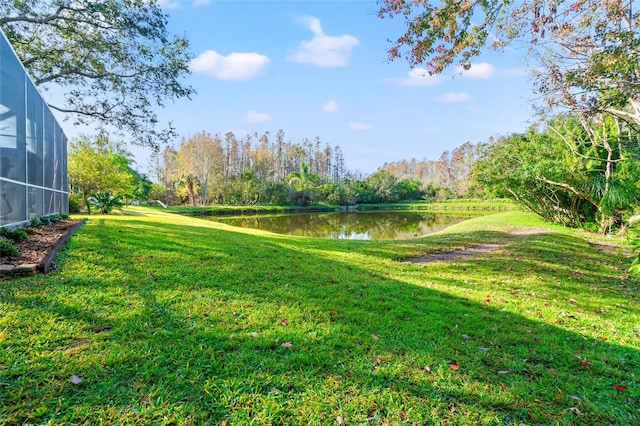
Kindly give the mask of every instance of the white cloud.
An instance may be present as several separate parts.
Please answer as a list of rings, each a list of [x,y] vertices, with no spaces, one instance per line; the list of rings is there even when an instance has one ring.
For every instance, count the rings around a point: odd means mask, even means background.
[[[255,53],[232,53],[226,56],[223,56],[213,50],[208,50],[203,53],[191,61],[190,67],[193,72],[199,72],[207,74],[217,79],[226,80],[245,80],[257,77],[270,62],[269,57]]]
[[[245,121],[249,124],[253,124],[265,122],[270,121],[272,117],[268,114],[264,113],[260,113],[255,111],[249,111],[247,114]]]
[[[353,122],[349,122],[348,127],[348,128],[352,130],[363,131],[367,131],[373,129],[373,125],[367,123]]]
[[[464,77],[474,79],[490,79],[494,75],[495,71],[493,65],[489,63],[484,62],[482,63],[472,63],[470,69],[466,70],[463,67],[459,66],[456,69],[456,73],[460,74]]]
[[[322,108],[322,110],[326,113],[332,113],[336,112],[339,108],[339,104],[334,100],[330,100],[324,104]]]
[[[212,0],[194,0],[193,5],[197,7],[198,6],[208,5],[211,4]]]
[[[437,98],[438,102],[449,103],[457,103],[468,102],[472,100],[471,96],[465,92],[460,92],[458,93],[448,93],[444,95]]]
[[[353,48],[359,44],[359,40],[355,37],[347,34],[339,36],[331,36],[325,35],[319,19],[314,17],[306,17],[304,20],[306,25],[315,35],[313,39],[309,41],[302,41],[296,52],[289,56],[289,60],[300,63],[309,63],[320,66],[327,67],[339,67],[347,65],[350,53]]]
[[[436,85],[440,83],[440,78],[435,75],[430,75],[426,69],[422,68],[412,68],[408,73],[406,78],[398,80],[392,80],[403,86],[413,87],[418,86],[432,86]]]

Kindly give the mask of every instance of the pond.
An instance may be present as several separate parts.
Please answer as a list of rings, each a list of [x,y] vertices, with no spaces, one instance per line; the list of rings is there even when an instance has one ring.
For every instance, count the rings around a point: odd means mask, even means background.
[[[435,232],[474,216],[469,214],[463,215],[459,213],[452,214],[408,211],[373,211],[367,212],[332,213],[307,213],[284,215],[263,215],[232,217],[231,218],[217,217],[209,218],[212,220],[240,227],[258,229],[284,235],[289,235],[336,239],[385,240],[409,239]]]

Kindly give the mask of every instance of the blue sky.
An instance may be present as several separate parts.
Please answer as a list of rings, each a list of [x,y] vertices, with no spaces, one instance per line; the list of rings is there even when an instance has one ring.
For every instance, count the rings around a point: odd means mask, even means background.
[[[388,39],[400,36],[404,25],[402,19],[379,19],[375,1],[263,1],[161,0],[160,4],[169,15],[169,27],[172,32],[185,35],[191,40],[193,53],[192,74],[187,80],[198,92],[191,101],[182,100],[158,112],[162,121],[172,121],[180,135],[186,137],[200,131],[222,134],[231,130],[239,136],[283,129],[287,139],[295,142],[318,137],[325,143],[341,146],[348,169],[371,173],[385,162],[414,158],[437,159],[442,151],[452,149],[466,142],[486,141],[489,137],[524,130],[532,118],[530,79],[524,65],[524,50],[510,50],[500,53],[490,52],[474,61],[470,72],[460,74],[454,67],[438,77],[427,76],[421,68],[411,69],[404,60],[387,61]],[[140,171],[146,171],[148,152],[134,148]],[[74,137],[74,130],[69,129],[66,134]]]

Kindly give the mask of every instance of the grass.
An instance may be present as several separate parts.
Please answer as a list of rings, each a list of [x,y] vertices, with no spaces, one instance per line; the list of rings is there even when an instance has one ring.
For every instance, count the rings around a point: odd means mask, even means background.
[[[129,208],[120,216],[93,216],[69,241],[58,257],[59,272],[0,282],[0,424],[344,424],[631,424],[640,422],[640,314],[638,281],[627,276],[628,259],[591,249],[581,234],[549,225],[525,212],[508,212],[471,219],[439,233],[409,241],[342,241],[283,236],[140,208]],[[397,262],[402,257],[458,248],[470,243],[504,241],[503,249],[454,261],[417,264]],[[510,230],[549,227],[549,233],[511,237]],[[82,378],[80,385],[71,383],[72,374]]]

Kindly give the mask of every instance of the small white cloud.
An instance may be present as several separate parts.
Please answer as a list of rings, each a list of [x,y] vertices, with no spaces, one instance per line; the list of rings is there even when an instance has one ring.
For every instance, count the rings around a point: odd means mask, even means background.
[[[200,72],[222,80],[247,80],[257,77],[270,62],[269,57],[255,53],[232,53],[226,56],[223,56],[213,50],[208,50],[203,53],[191,61],[190,68],[193,72]]]
[[[448,93],[444,95],[437,98],[437,101],[445,103],[457,103],[468,102],[472,100],[471,96],[465,92],[460,92],[458,93]]]
[[[430,75],[426,69],[422,68],[412,68],[408,73],[406,78],[398,80],[393,80],[403,86],[413,87],[418,86],[432,86],[436,85],[440,83],[440,78],[435,75]]]
[[[339,67],[348,65],[349,57],[351,50],[359,44],[359,40],[355,37],[347,34],[339,36],[329,36],[324,34],[319,19],[314,17],[305,17],[304,21],[306,25],[315,35],[313,39],[309,41],[302,41],[296,52],[288,56],[289,60],[300,63],[309,63],[320,66],[327,67]]]
[[[456,69],[456,73],[460,74],[464,77],[474,79],[489,79],[495,74],[495,70],[492,64],[484,62],[485,63],[472,63],[469,70],[465,70],[463,67],[459,66]]]
[[[197,7],[198,6],[208,5],[211,4],[212,0],[194,0],[193,5]]]
[[[334,100],[330,100],[324,104],[322,108],[322,110],[326,113],[335,113],[339,108],[339,104]]]
[[[348,127],[348,128],[352,130],[363,131],[367,131],[373,129],[373,125],[367,123],[353,122],[349,122]]]
[[[245,121],[249,124],[253,124],[265,122],[271,120],[271,116],[269,114],[256,112],[257,111],[249,111],[247,114]]]
[[[161,8],[166,9],[176,9],[180,8],[180,0],[158,0],[158,4]]]

